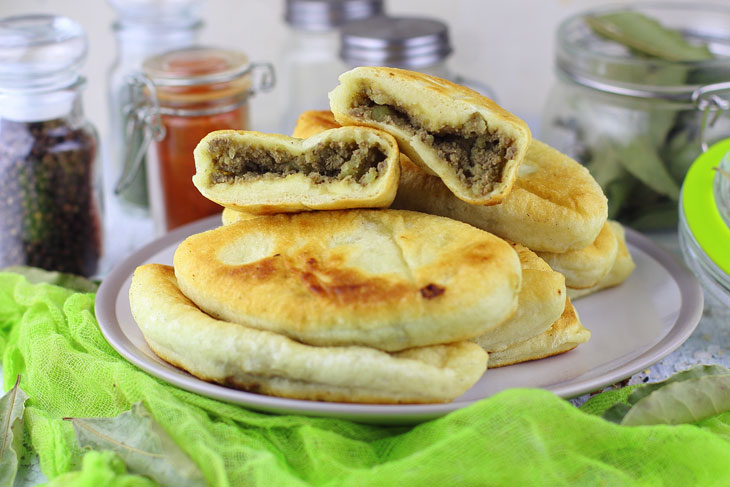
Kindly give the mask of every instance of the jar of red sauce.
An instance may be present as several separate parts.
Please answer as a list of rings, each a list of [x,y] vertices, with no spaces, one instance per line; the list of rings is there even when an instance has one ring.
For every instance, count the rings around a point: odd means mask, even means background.
[[[158,233],[163,233],[188,223],[221,211],[221,207],[203,197],[193,185],[192,177],[195,172],[193,151],[200,140],[211,131],[223,129],[249,129],[248,98],[255,93],[271,89],[274,84],[274,71],[270,63],[251,63],[245,54],[236,51],[206,47],[191,47],[167,52],[144,61],[142,73],[131,78],[130,83],[134,96],[135,130],[141,130],[144,142],[140,153],[133,157],[142,159],[147,151],[147,168],[151,210]]]

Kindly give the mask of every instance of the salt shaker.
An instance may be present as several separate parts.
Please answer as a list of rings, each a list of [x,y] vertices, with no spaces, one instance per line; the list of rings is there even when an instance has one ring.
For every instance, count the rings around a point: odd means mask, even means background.
[[[448,57],[453,53],[448,26],[439,20],[421,17],[380,16],[351,22],[341,28],[339,56],[348,69],[359,66],[387,66],[417,71],[449,80],[468,87],[494,100],[495,95],[492,89],[484,83],[466,78],[454,72],[448,64]]]
[[[348,22],[383,14],[383,0],[286,0],[285,20],[290,29],[285,43],[279,75],[281,93],[284,106],[282,118],[276,130],[287,135],[292,132],[299,114],[306,110],[321,109],[328,109],[329,105],[327,93],[337,85],[337,77],[346,69],[338,57],[339,35],[339,27]]]
[[[70,18],[51,15],[26,15],[0,19],[0,266],[26,265],[87,276],[95,275],[102,250],[101,215],[101,181],[97,163],[97,137],[94,128],[85,120],[82,107],[81,93],[85,80],[78,74],[87,54],[87,37],[81,26]]]

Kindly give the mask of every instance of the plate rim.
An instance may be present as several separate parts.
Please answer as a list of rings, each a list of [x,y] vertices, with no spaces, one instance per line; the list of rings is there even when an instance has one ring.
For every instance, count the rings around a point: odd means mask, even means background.
[[[172,371],[152,360],[140,358],[135,350],[142,351],[127,338],[116,315],[117,297],[136,266],[178,241],[190,235],[214,228],[220,221],[220,215],[214,215],[174,230],[145,245],[121,261],[103,278],[95,299],[95,311],[100,330],[109,344],[126,360],[155,377],[187,391],[260,411],[282,414],[301,414],[309,416],[332,417],[370,423],[414,423],[438,417],[470,405],[487,397],[457,402],[433,404],[389,405],[341,403],[301,400],[256,394],[203,381],[179,368]],[[681,301],[678,315],[668,332],[655,344],[637,356],[610,371],[593,378],[576,382],[572,379],[542,387],[538,387],[565,398],[574,397],[615,383],[640,371],[664,358],[684,343],[696,328],[702,315],[704,299],[701,288],[695,276],[666,251],[649,238],[625,226],[627,244],[638,248],[658,262],[673,278],[679,290]]]

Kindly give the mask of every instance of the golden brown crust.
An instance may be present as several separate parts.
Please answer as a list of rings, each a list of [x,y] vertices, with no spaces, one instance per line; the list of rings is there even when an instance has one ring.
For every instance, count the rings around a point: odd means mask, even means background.
[[[522,285],[518,298],[518,306],[516,312],[507,321],[473,340],[490,353],[503,350],[515,344],[535,336],[547,330],[564,312],[567,294],[564,276],[550,268],[548,264],[527,248],[519,244],[511,243],[517,253],[520,260],[522,271]]]
[[[453,220],[411,212],[390,210],[353,210],[265,216],[240,222],[190,237],[180,244],[174,258],[176,274],[181,290],[202,309],[215,317],[281,333],[306,343],[317,345],[361,344],[390,351],[473,338],[500,324],[514,312],[521,279],[519,258],[510,245],[490,234]]]
[[[234,223],[238,221],[242,221],[252,219],[262,215],[257,215],[239,211],[228,208],[224,208],[221,215],[221,221],[222,225],[228,225]]]
[[[576,289],[590,288],[594,286],[606,276],[611,269],[615,261],[619,246],[616,236],[607,222],[593,243],[584,249],[570,251],[563,253],[537,252],[537,254],[549,264],[552,269],[561,273],[565,276],[566,286]]]
[[[385,67],[359,67],[342,74],[339,79],[340,83],[330,94],[330,107],[337,121],[343,125],[365,125],[384,130],[395,136],[402,151],[415,163],[427,172],[438,176],[457,197],[472,204],[489,205],[498,203],[508,194],[517,174],[517,169],[525,154],[531,138],[531,133],[527,124],[489,99],[470,89],[443,79],[417,72]],[[513,141],[514,156],[504,161],[499,180],[492,181],[492,189],[484,194],[475,193],[459,179],[455,168],[419,137],[393,124],[362,118],[353,112],[364,93],[372,93],[392,100],[413,118],[420,120],[426,130],[438,132],[447,127],[461,127],[477,114],[486,121],[490,133],[503,135]]]
[[[330,110],[312,110],[303,112],[298,118],[293,133],[293,137],[304,139],[317,134],[325,130],[341,127],[341,125],[335,120],[334,116]]]
[[[388,133],[364,127],[343,127],[325,131],[306,139],[299,139],[277,134],[267,134],[251,131],[224,130],[212,132],[202,139],[194,151],[196,170],[193,182],[203,196],[225,207],[254,214],[265,214],[313,210],[387,207],[395,196],[400,169],[398,162],[399,154],[397,143]],[[211,142],[222,140],[234,147],[255,147],[270,151],[281,151],[295,156],[316,149],[319,145],[329,142],[354,142],[361,146],[376,146],[386,155],[383,168],[374,180],[365,183],[349,178],[342,179],[316,180],[300,171],[285,175],[277,175],[272,173],[222,182],[214,182],[214,165],[211,153]]]
[[[607,217],[607,201],[600,187],[584,167],[567,156],[533,138],[518,174],[512,191],[501,204],[489,207],[468,204],[455,197],[439,178],[428,175],[401,153],[401,173],[398,191],[392,207],[440,215],[465,222],[538,251],[558,253],[582,249],[592,244],[602,229]],[[330,111],[304,112],[299,119],[300,127],[294,128],[304,134],[313,134],[331,127],[337,123]]]
[[[489,206],[470,205],[454,197],[439,179],[429,175],[401,156],[401,177],[397,194],[392,207],[440,215],[465,222],[510,240],[521,243],[534,251],[563,252],[585,248],[595,240],[607,219],[607,201],[600,187],[583,166],[540,141],[533,139],[511,191],[499,205]]]
[[[562,315],[548,330],[523,342],[518,343],[502,351],[490,353],[489,368],[495,368],[527,361],[540,359],[564,353],[575,348],[580,344],[588,341],[591,335],[590,331],[584,328],[572,303],[567,298],[565,309]]]
[[[571,288],[567,289],[569,298],[574,300],[591,294],[604,289],[618,285],[625,281],[633,271],[636,266],[626,244],[625,235],[625,231],[621,224],[615,221],[608,221],[609,227],[613,233],[618,243],[618,248],[616,256],[612,266],[608,273],[593,287],[581,289]]]
[[[300,399],[368,403],[428,403],[449,401],[461,395],[478,380],[486,369],[487,354],[475,344],[464,342],[413,349],[395,353],[388,353],[364,347],[315,347],[299,343],[281,335],[215,319],[205,314],[178,289],[172,267],[149,263],[136,269],[130,289],[130,302],[133,315],[152,350],[160,357],[202,379],[253,392]]]

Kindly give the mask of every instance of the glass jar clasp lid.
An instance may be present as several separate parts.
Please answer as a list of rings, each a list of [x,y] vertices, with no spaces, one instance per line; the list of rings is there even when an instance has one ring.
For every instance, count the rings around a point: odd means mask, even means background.
[[[134,180],[141,167],[148,148],[152,141],[162,141],[167,133],[161,119],[161,114],[168,112],[160,106],[155,83],[143,73],[136,73],[127,77],[126,84],[129,94],[129,103],[122,109],[125,128],[125,154],[122,173],[114,189],[116,195],[125,191]],[[236,73],[236,77],[250,74],[253,80],[250,88],[241,96],[242,101],[229,105],[203,109],[172,109],[171,114],[186,116],[205,116],[230,111],[244,103],[247,97],[256,93],[270,91],[275,85],[276,79],[273,65],[268,62],[251,62],[243,70]],[[207,78],[206,83],[219,82],[218,78]],[[136,143],[139,134],[142,134],[141,142]]]
[[[697,108],[703,112],[700,127],[700,141],[703,152],[708,151],[708,144],[704,135],[707,127],[712,128],[722,113],[726,111],[730,110],[730,82],[722,82],[701,86],[694,90],[691,96],[692,102]],[[709,117],[712,111],[712,118]]]

